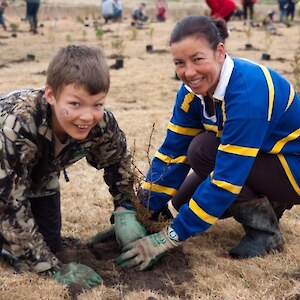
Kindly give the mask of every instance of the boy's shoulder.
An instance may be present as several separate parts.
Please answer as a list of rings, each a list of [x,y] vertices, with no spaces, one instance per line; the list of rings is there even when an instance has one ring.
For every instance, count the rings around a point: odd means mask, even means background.
[[[99,124],[101,128],[102,127],[111,126],[108,124],[112,124],[117,123],[117,121],[113,113],[109,108],[105,108],[104,111],[104,115],[102,119]]]
[[[2,8],[4,9],[8,7],[8,2],[4,0],[0,0],[1,9]]]
[[[27,89],[14,91],[6,95],[0,97],[0,109],[3,114],[19,116],[23,119],[27,119],[35,113],[39,104],[40,107],[43,102],[44,89]],[[46,101],[45,104],[46,106]]]

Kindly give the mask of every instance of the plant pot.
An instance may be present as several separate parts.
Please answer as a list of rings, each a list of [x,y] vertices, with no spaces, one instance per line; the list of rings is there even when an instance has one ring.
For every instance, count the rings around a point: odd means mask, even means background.
[[[11,36],[15,38],[17,37],[17,33],[12,33],[12,35]]]
[[[146,52],[152,52],[153,50],[153,45],[149,44],[147,45],[146,46]]]
[[[35,59],[35,55],[31,54],[27,54],[27,60],[30,61],[34,61]]]
[[[117,58],[116,61],[115,65],[115,69],[120,69],[124,67],[124,59],[122,58]]]
[[[252,47],[252,44],[248,43],[246,45],[245,43],[245,48],[248,49],[252,49],[253,45]]]
[[[265,53],[263,53],[261,58],[262,60],[266,60],[269,61],[271,57],[269,54]]]

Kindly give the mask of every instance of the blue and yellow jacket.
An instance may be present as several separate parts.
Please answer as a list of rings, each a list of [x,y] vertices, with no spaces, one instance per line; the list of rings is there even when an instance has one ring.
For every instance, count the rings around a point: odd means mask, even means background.
[[[192,139],[201,132],[208,131],[215,132],[220,139],[214,171],[198,187],[189,202],[181,207],[177,216],[173,221],[172,226],[182,241],[197,233],[206,231],[222,214],[231,204],[240,192],[250,171],[256,156],[259,152],[277,155],[295,191],[300,195],[300,102],[297,94],[289,82],[273,70],[244,59],[232,59],[227,55],[221,71],[219,83],[213,95],[214,99],[215,115],[210,117],[206,112],[202,95],[195,95],[188,86],[182,85],[177,94],[172,117],[168,125],[166,138],[154,157],[143,188],[150,191],[149,208],[154,211],[160,210],[176,193],[190,169],[187,160],[187,149]]]

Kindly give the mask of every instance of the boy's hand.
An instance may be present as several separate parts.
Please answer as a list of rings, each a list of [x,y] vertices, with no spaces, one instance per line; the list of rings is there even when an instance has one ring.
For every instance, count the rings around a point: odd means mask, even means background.
[[[127,244],[123,249],[123,253],[117,258],[116,263],[123,268],[134,268],[141,271],[147,269],[153,265],[165,252],[180,245],[177,233],[173,229],[170,225],[159,232],[145,237],[134,242]]]
[[[89,246],[93,246],[98,243],[104,242],[109,239],[115,235],[115,232],[114,225],[111,225],[110,227],[103,230],[104,231],[99,232],[88,241],[87,244]]]
[[[116,239],[121,248],[131,242],[135,241],[143,237],[147,234],[145,227],[139,223],[136,219],[136,212],[131,210],[124,209],[122,210],[117,210],[113,212],[114,218],[114,227]]]
[[[62,266],[62,268],[51,277],[59,283],[65,284],[69,286],[79,284],[86,288],[92,288],[101,284],[102,283],[102,279],[99,274],[89,267],[85,265],[76,263],[70,263]]]

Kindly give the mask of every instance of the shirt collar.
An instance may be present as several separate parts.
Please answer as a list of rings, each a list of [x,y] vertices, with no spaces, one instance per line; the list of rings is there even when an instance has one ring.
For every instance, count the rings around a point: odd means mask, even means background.
[[[233,72],[234,64],[233,60],[230,58],[228,54],[226,54],[226,57],[223,65],[222,68],[218,85],[217,86],[213,95],[212,95],[214,99],[216,99],[222,101],[224,100],[225,93],[232,73]]]

